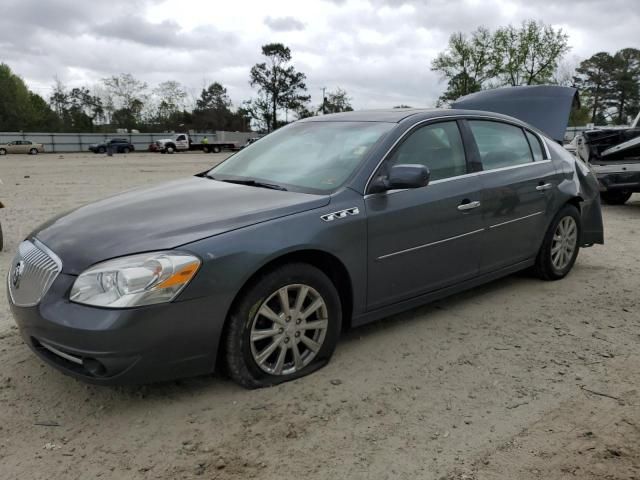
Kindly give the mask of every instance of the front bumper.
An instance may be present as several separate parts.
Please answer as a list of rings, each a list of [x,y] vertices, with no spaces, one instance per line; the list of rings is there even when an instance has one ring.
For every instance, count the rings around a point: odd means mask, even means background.
[[[98,308],[73,303],[68,300],[68,294],[76,277],[60,273],[40,303],[32,307],[18,307],[10,301],[11,309],[24,341],[44,361],[64,373],[91,383],[119,385],[149,383],[209,373],[214,370],[218,344],[224,319],[215,317],[211,298],[206,297],[145,307],[121,310]]]

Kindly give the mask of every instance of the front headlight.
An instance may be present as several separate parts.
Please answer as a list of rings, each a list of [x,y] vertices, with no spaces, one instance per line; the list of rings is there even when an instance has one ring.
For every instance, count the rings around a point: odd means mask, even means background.
[[[168,302],[174,299],[193,277],[199,268],[201,261],[195,256],[179,252],[167,251],[169,252],[155,252],[130,256],[107,261],[96,265],[83,272],[76,280],[71,291],[70,300],[77,303],[110,308],[124,308]]]

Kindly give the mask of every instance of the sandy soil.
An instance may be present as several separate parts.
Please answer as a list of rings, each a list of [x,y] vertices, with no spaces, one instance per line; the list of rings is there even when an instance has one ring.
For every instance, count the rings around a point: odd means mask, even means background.
[[[345,334],[330,365],[309,377],[262,391],[246,391],[223,378],[205,377],[145,387],[109,388],[84,385],[45,366],[24,346],[10,318],[3,289],[0,306],[0,478],[52,479],[57,478],[189,478],[234,479],[247,478],[366,479],[640,479],[640,299],[640,244],[640,196],[635,196],[627,206],[604,208],[608,244],[582,251],[572,275],[560,282],[546,283],[520,274]],[[120,190],[198,172],[222,156],[186,154],[168,156],[139,154],[113,157],[70,154],[0,158],[0,197],[8,208],[0,212],[7,251],[0,253],[0,274],[3,278],[18,241],[33,227],[51,215]]]

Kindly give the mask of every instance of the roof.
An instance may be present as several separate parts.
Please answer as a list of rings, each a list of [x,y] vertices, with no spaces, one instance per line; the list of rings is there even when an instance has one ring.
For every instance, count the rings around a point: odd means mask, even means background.
[[[435,114],[443,112],[443,109],[411,108],[393,108],[389,109],[363,110],[348,112],[344,112],[311,117],[301,120],[301,122],[334,121],[361,121],[397,123],[410,116],[420,113],[428,113],[433,112]],[[444,111],[449,112],[449,109]]]

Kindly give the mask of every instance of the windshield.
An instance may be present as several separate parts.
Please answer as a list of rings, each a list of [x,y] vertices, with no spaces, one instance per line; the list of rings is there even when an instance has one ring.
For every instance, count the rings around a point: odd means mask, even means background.
[[[335,189],[344,183],[359,165],[364,156],[375,143],[395,125],[391,123],[367,122],[331,122],[322,121],[297,123],[276,131],[245,148],[208,172],[208,176],[218,179],[233,178],[251,179],[276,185],[315,191],[327,191]]]

